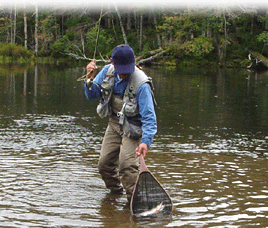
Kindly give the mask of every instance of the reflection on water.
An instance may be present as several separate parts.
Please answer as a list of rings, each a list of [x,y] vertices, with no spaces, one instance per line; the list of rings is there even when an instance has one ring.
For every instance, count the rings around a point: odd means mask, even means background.
[[[168,163],[173,168],[163,168],[161,172],[157,172],[161,178],[158,178],[164,183],[169,183],[169,187],[177,212],[178,219],[172,222],[169,226],[181,226],[186,225],[201,226],[210,225],[208,226],[233,225],[238,228],[244,224],[267,224],[268,207],[267,203],[268,193],[266,177],[267,176],[266,159],[261,158],[253,159],[251,157],[206,153],[184,153],[179,154],[175,153],[169,156]],[[156,161],[159,165],[163,157]],[[153,166],[155,170],[159,170],[159,167]]]
[[[246,72],[224,71],[215,72],[205,71],[185,71],[156,69],[150,68],[145,69],[154,79],[156,97],[159,105],[157,110],[159,130],[146,161],[147,166],[171,196],[176,210],[171,218],[160,220],[139,220],[131,217],[125,194],[117,196],[110,195],[97,171],[97,163],[103,133],[107,123],[96,116],[95,110],[97,101],[89,102],[83,97],[82,85],[76,82],[76,78],[83,74],[83,69],[79,68],[66,69],[48,66],[23,71],[18,73],[1,73],[0,78],[0,104],[0,227],[190,227],[219,227],[268,226],[268,187],[267,180],[268,136],[267,131],[268,97],[268,76]]]

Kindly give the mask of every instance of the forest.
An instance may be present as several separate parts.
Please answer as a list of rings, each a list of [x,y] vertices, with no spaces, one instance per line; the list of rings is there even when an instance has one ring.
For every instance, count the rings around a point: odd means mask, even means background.
[[[247,6],[229,7],[225,5],[221,6],[201,6],[195,7],[183,6],[161,7],[152,5],[146,6],[140,6],[131,3],[123,7],[114,3],[108,3],[91,6],[90,3],[71,8],[56,4],[50,6],[23,2],[19,3],[0,4],[0,63],[13,62],[28,62],[48,58],[55,59],[88,60],[95,59],[101,62],[108,61],[114,46],[123,43],[129,44],[133,48],[139,63],[190,66],[209,65],[235,67],[246,67],[249,63],[248,54],[253,51],[268,57],[268,7],[257,6]]]

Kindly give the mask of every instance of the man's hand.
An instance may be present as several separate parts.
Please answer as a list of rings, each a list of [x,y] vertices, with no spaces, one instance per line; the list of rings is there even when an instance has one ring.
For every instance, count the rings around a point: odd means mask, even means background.
[[[96,63],[94,60],[92,61],[86,66],[87,72],[87,78],[94,78],[94,73],[96,70],[97,68]]]
[[[136,149],[135,151],[137,156],[143,155],[144,159],[145,158],[148,152],[148,148],[147,144],[143,143],[141,143]]]

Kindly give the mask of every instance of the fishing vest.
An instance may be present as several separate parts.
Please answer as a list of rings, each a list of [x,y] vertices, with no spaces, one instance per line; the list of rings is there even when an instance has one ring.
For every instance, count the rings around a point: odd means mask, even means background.
[[[115,79],[114,71],[114,67],[112,64],[108,69],[106,76],[101,85],[101,89],[102,95],[101,99],[97,107],[97,111],[98,115],[102,118],[106,117],[110,117],[110,120],[117,121],[122,128],[125,135],[131,138],[137,139],[142,136],[142,132],[141,115],[140,117],[136,96],[137,98],[137,92],[140,86],[145,83],[149,83],[151,90],[154,106],[156,103],[153,92],[153,88],[152,79],[146,75],[146,74],[136,66],[134,72],[130,76],[129,81],[124,93],[123,98],[113,94],[114,83]]]

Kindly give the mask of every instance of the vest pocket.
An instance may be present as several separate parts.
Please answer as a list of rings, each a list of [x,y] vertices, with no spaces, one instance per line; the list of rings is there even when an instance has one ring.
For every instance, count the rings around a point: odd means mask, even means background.
[[[110,102],[111,104],[111,97],[112,93],[108,91],[103,91],[103,95],[104,94],[100,100],[100,101],[97,107],[97,112],[100,117],[103,118],[110,116],[112,112]]]
[[[109,101],[102,99],[101,98],[100,102],[97,107],[97,112],[100,117],[103,118],[110,116],[112,112],[109,104]]]
[[[124,114],[128,117],[132,117],[136,116],[138,112],[137,111],[137,104],[132,102],[128,103],[126,103],[124,110]]]
[[[99,103],[97,107],[97,112],[100,117],[103,118],[111,116],[112,112],[111,103],[111,98],[114,85],[114,77],[106,77],[103,81],[101,85],[101,88],[102,96]]]
[[[141,122],[139,121],[132,121],[131,118],[125,118],[125,120],[123,126],[123,131],[126,136],[131,138],[134,139],[138,139],[142,137],[142,131]]]

